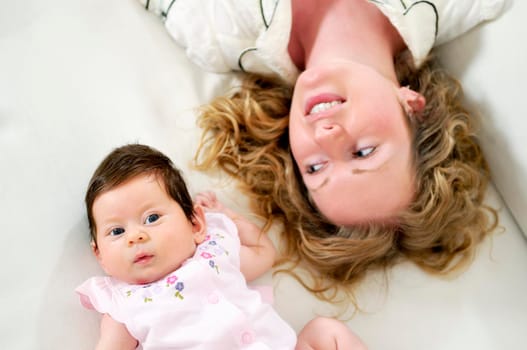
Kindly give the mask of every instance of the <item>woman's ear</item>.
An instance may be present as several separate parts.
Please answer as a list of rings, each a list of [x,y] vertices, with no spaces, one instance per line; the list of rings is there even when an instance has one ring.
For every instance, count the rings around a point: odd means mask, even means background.
[[[194,236],[194,240],[196,244],[200,244],[204,241],[206,234],[206,227],[205,214],[203,209],[201,205],[196,204],[194,207],[194,215],[192,219],[193,232]]]
[[[421,119],[423,111],[426,105],[426,100],[424,96],[408,87],[399,87],[397,90],[398,98],[405,112],[408,116],[416,118]]]

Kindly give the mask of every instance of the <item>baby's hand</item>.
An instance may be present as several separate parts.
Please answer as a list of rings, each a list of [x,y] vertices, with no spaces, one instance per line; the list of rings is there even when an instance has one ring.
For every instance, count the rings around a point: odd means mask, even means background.
[[[218,200],[215,193],[211,191],[208,191],[204,192],[198,193],[195,199],[195,202],[200,205],[205,209],[209,211],[225,212],[225,208],[224,205],[220,202]]]

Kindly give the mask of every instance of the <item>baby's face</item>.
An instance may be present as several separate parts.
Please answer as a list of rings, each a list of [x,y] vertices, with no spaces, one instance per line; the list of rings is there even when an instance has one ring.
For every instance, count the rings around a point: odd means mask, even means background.
[[[162,183],[153,175],[140,175],[102,194],[95,199],[92,210],[95,223],[97,242],[94,252],[101,266],[107,274],[123,281],[134,284],[140,284],[149,283],[160,279],[178,268],[187,259],[193,256],[197,243],[201,242],[204,235],[204,221],[199,216],[194,224],[188,220],[179,204],[168,195]]]

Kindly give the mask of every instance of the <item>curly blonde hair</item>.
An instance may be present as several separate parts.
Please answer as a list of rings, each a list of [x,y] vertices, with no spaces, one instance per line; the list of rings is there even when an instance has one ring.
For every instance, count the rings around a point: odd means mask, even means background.
[[[413,201],[394,223],[372,222],[351,227],[339,227],[326,220],[312,203],[290,152],[288,140],[288,115],[293,89],[271,78],[248,74],[239,87],[231,95],[218,98],[202,108],[198,124],[203,130],[200,146],[194,159],[197,169],[204,170],[218,167],[238,180],[241,188],[251,199],[252,209],[267,220],[267,228],[277,219],[284,224],[280,239],[285,243],[282,262],[293,262],[284,270],[291,273],[310,291],[325,299],[328,291],[338,286],[353,287],[369,270],[391,266],[405,257],[427,271],[442,275],[459,269],[472,259],[476,245],[497,226],[497,212],[483,203],[489,179],[489,171],[474,133],[474,119],[462,105],[462,90],[458,81],[453,78],[432,59],[416,69],[406,53],[396,59],[396,70],[400,84],[419,92],[426,98],[427,104],[419,122],[409,117],[415,152],[413,156],[416,175],[416,193]],[[292,268],[300,264],[311,272],[309,279],[293,272]]]

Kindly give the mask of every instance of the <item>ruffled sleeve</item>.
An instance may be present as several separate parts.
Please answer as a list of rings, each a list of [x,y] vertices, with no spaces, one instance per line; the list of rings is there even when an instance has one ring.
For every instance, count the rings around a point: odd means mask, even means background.
[[[86,308],[95,310],[102,314],[107,313],[113,316],[115,312],[112,301],[112,291],[110,277],[95,276],[87,280],[75,289],[75,291],[79,296],[81,304]]]
[[[233,221],[224,214],[212,212],[206,213],[207,233],[205,241],[199,245],[195,255],[198,258],[208,260],[208,263],[213,267],[221,261],[227,261],[236,269],[240,269],[240,258],[239,260],[240,244],[237,228]]]

